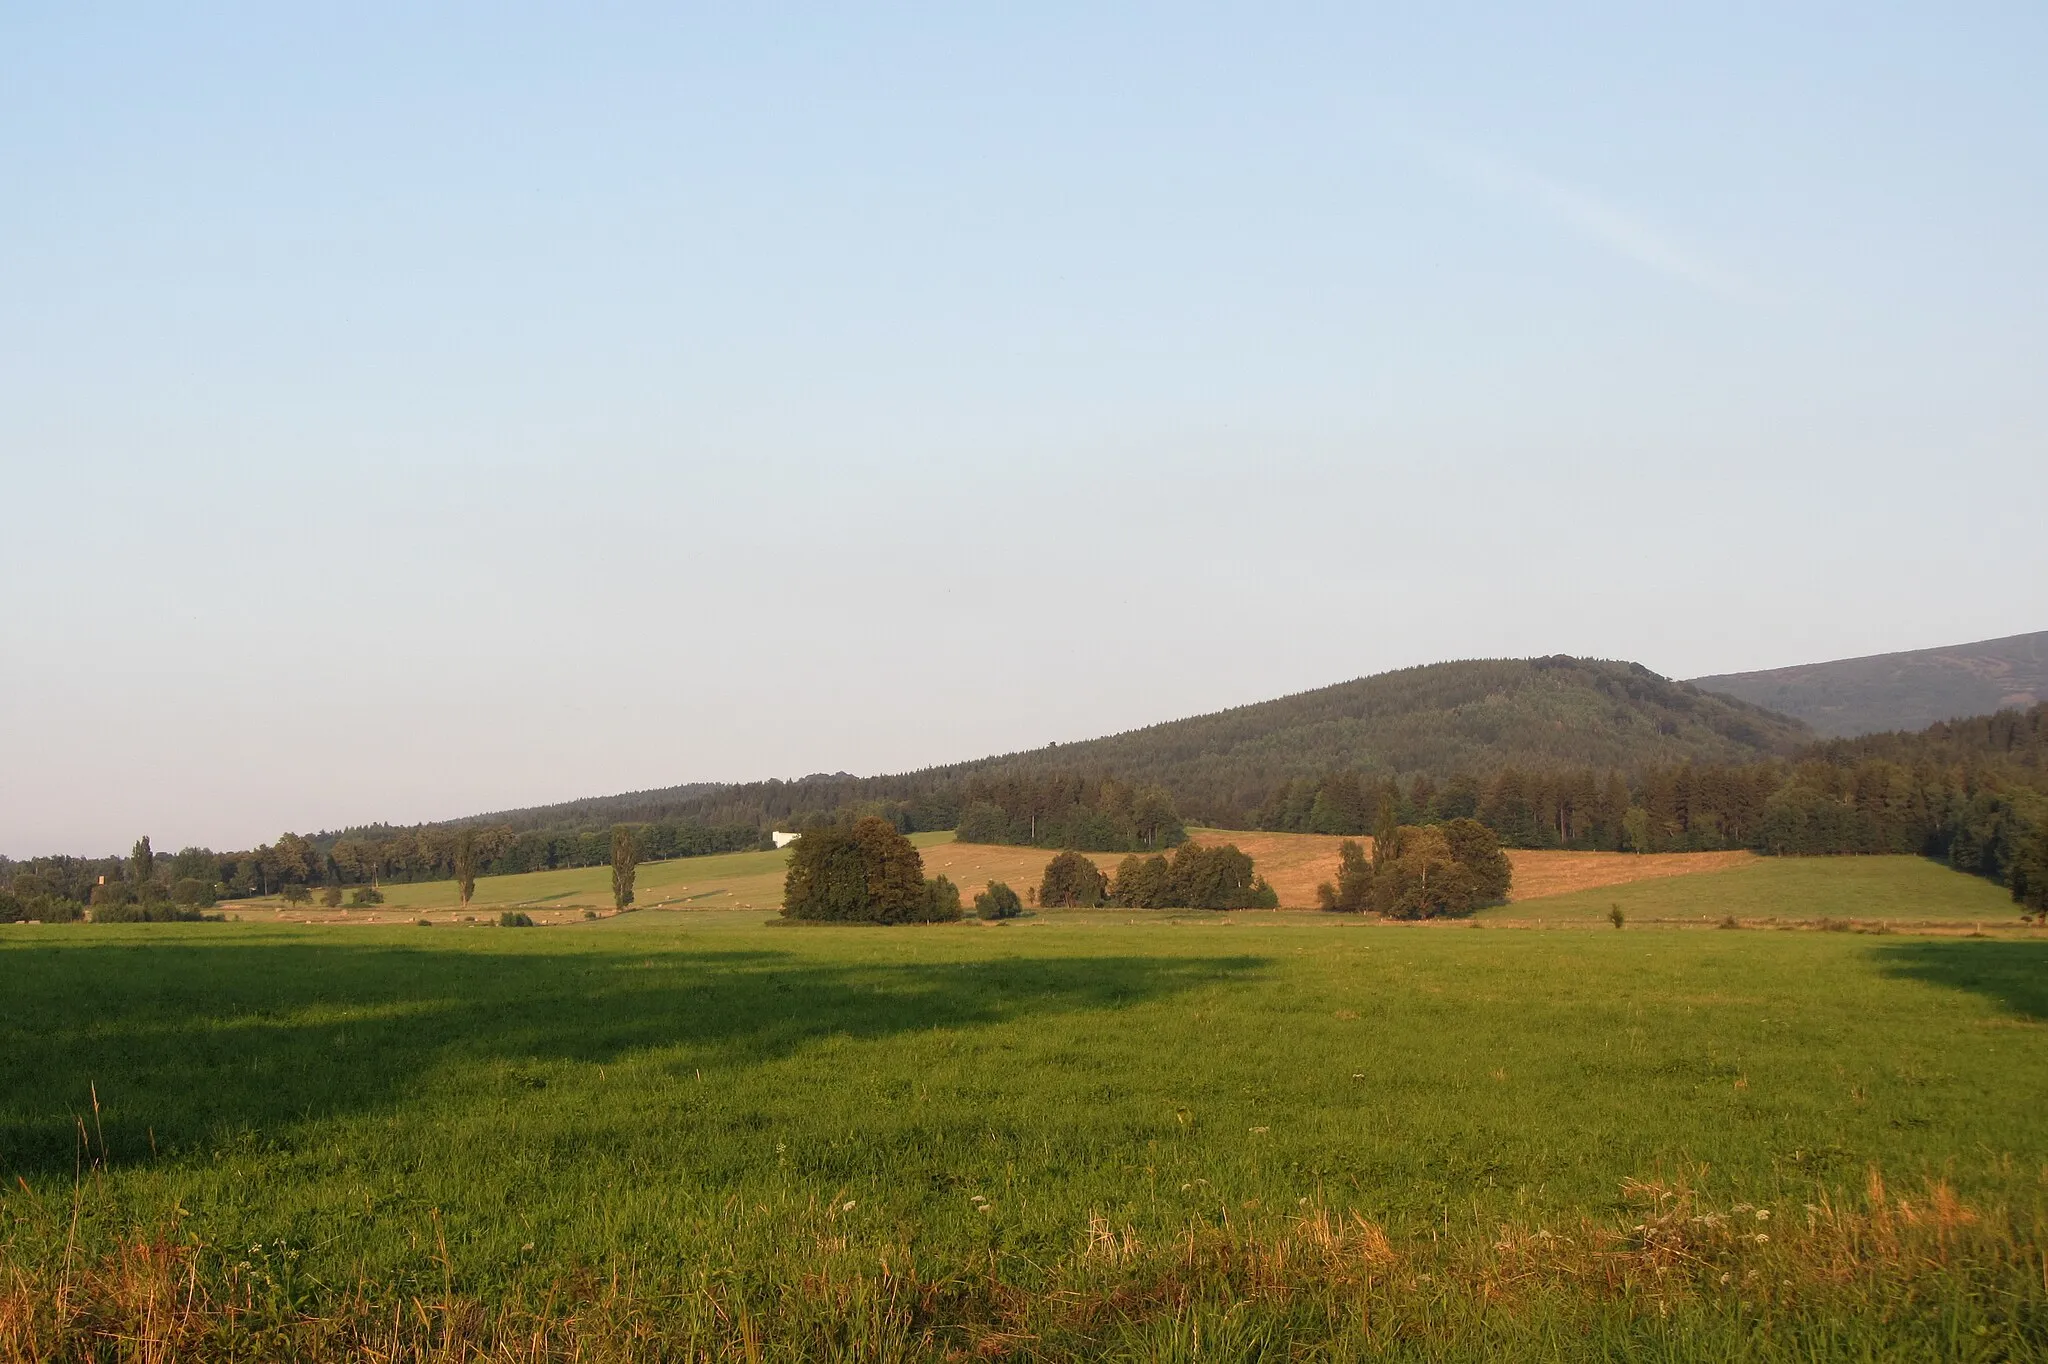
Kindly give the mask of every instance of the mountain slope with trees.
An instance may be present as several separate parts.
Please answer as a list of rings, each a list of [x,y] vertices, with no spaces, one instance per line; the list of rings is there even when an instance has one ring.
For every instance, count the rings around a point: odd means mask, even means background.
[[[1174,795],[1184,816],[1205,823],[1243,825],[1281,783],[1342,769],[1373,777],[1408,775],[1486,777],[1506,767],[1632,769],[1688,762],[1730,763],[1786,755],[1814,737],[1802,724],[1749,704],[1661,677],[1638,664],[1558,657],[1450,662],[1385,673],[1282,698],[1088,741],[959,765],[959,774],[1069,770],[1113,773],[1119,780],[1164,787]]]
[[[582,821],[675,820],[710,828],[792,826],[824,813],[891,809],[908,829],[954,828],[966,806],[983,800],[1012,808],[1008,793],[1023,781],[1110,776],[1133,787],[1166,789],[1186,819],[1245,828],[1279,785],[1344,769],[1365,776],[1487,777],[1505,768],[1631,770],[1693,762],[1723,764],[1785,756],[1815,737],[1803,724],[1754,705],[1659,676],[1638,664],[1554,656],[1519,660],[1466,660],[1398,670],[1272,700],[1088,740],[910,772],[859,779],[844,773],[714,787],[680,787],[478,818],[528,828],[582,827]]]
[[[1849,737],[1886,731],[1917,731],[1941,721],[2027,707],[2048,699],[2048,631],[1964,644],[1801,665],[1779,669],[1695,678],[1692,686],[1727,695],[1803,720],[1825,737]]]

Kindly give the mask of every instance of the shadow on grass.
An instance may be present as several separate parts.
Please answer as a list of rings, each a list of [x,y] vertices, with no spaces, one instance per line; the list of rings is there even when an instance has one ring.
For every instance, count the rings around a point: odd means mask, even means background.
[[[1877,959],[1887,974],[1982,995],[2012,1013],[2034,1020],[2048,1019],[2048,943],[2028,941],[1962,940],[1896,944],[1877,949]]]
[[[825,1037],[875,1038],[931,1028],[991,1025],[1032,1016],[1111,1009],[1245,974],[1261,965],[1257,958],[1031,957],[954,963],[827,962],[786,952],[661,950],[483,951],[425,945],[186,942],[102,944],[10,955],[0,987],[0,1177],[73,1171],[86,1145],[115,1164],[256,1135],[270,1139],[291,1124],[402,1100],[428,1084],[462,1084],[465,1063],[562,1061],[600,1063],[655,1049],[671,1049],[688,1066],[746,1065],[781,1057]]]

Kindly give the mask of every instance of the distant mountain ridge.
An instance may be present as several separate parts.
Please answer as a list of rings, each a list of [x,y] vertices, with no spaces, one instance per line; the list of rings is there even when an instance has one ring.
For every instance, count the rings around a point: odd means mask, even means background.
[[[1740,699],[1801,720],[1826,737],[1839,738],[1897,730],[1918,731],[1938,722],[2031,706],[2048,699],[2048,631],[1964,644],[1691,679],[1694,687]]]

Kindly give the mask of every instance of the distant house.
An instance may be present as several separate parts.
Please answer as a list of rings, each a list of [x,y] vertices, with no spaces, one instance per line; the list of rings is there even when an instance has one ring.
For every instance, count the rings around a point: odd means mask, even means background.
[[[780,849],[786,847],[795,841],[799,835],[793,832],[773,831],[771,835],[775,848]]]

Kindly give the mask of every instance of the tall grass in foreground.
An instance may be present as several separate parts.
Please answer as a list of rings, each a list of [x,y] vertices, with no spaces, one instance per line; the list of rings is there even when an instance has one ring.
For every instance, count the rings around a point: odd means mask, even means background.
[[[661,1275],[622,1261],[519,1284],[492,1302],[456,1292],[443,1239],[439,1288],[411,1294],[368,1282],[337,1286],[296,1281],[290,1260],[261,1246],[210,1248],[172,1226],[124,1237],[110,1254],[34,1269],[12,1260],[0,1281],[0,1356],[10,1360],[344,1359],[540,1361],[790,1359],[1363,1359],[1810,1358],[2031,1360],[2048,1357],[2048,1286],[2039,1231],[1965,1204],[1939,1180],[1902,1196],[1873,1167],[1859,1199],[1812,1203],[1787,1213],[1743,1203],[1714,1207],[1684,1183],[1632,1183],[1628,1219],[1554,1229],[1509,1224],[1484,1237],[1453,1235],[1400,1246],[1374,1221],[1313,1206],[1281,1215],[1224,1212],[1155,1245],[1098,1215],[1067,1255],[1021,1282],[984,1263],[922,1263],[910,1244],[852,1244],[830,1204],[781,1212],[783,1253],[767,1264],[732,1253],[693,1276]]]

